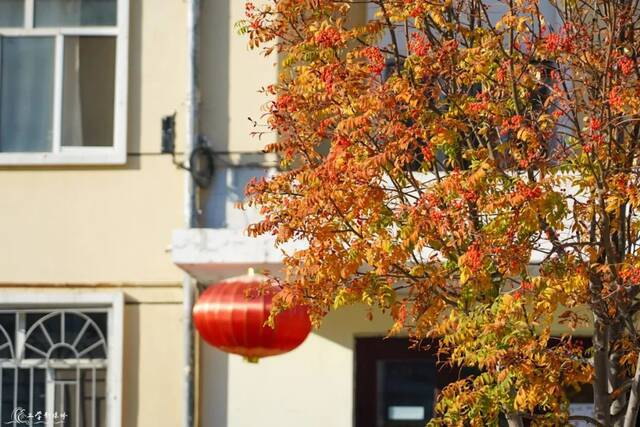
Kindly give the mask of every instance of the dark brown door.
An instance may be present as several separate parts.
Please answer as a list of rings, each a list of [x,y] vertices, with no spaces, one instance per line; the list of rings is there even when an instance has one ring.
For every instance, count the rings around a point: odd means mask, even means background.
[[[430,349],[422,351],[410,350],[409,340],[400,338],[384,339],[380,337],[356,338],[355,356],[356,360],[355,385],[355,427],[423,427],[433,415],[433,408],[438,393],[448,384],[474,372],[470,370],[455,369],[438,362],[435,356],[436,346],[432,344]],[[581,390],[568,393],[572,403],[572,412],[576,414],[581,413],[581,404],[587,404],[587,410],[591,408],[593,396],[591,387],[586,386]],[[585,348],[590,346],[589,338],[575,338],[576,341],[582,341]],[[500,418],[500,426],[507,424]],[[530,425],[526,419],[525,425]]]
[[[409,350],[410,343],[407,339],[399,338],[384,339],[380,337],[356,338],[356,381],[355,400],[356,404],[355,417],[355,427],[423,427],[432,416],[436,395],[444,386],[460,377],[460,371],[449,369],[437,363],[435,356],[435,347],[425,351]]]

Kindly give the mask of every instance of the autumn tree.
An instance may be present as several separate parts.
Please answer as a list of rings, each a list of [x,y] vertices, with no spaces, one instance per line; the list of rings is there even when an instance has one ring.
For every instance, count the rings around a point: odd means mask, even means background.
[[[639,193],[640,162],[639,2],[626,0],[569,0],[559,3],[530,0],[268,0],[259,7],[248,2],[240,30],[248,34],[250,45],[280,60],[279,82],[264,89],[269,98],[264,119],[278,140],[265,148],[281,157],[282,173],[249,184],[249,203],[259,206],[265,220],[250,227],[251,234],[275,234],[279,245],[292,240],[306,241],[305,248],[286,255],[279,304],[307,303],[316,322],[332,309],[359,301],[391,312],[395,321],[391,334],[405,329],[415,340],[438,339],[440,358],[450,364],[476,368],[478,374],[449,385],[440,396],[433,425],[495,425],[502,415],[512,425],[566,425],[569,421],[569,395],[577,387],[594,387],[594,417],[580,417],[596,426],[635,426],[640,399],[638,312],[640,308]],[[593,331],[591,344],[584,346],[569,334],[553,335],[561,322],[571,329],[584,324]]]

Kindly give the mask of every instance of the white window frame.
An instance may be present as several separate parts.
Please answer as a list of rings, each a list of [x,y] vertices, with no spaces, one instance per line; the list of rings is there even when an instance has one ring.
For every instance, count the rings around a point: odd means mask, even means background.
[[[35,291],[30,292],[1,292],[0,297],[0,309],[7,310],[30,309],[50,309],[54,311],[61,308],[79,310],[88,309],[104,309],[107,313],[107,340],[108,344],[107,365],[107,427],[120,427],[122,418],[122,394],[123,386],[122,382],[123,360],[123,322],[124,300],[123,293],[74,292],[43,293]]]
[[[34,27],[34,0],[25,0],[25,20],[24,27],[0,27],[0,36],[49,36],[55,38],[53,119],[53,143],[51,152],[0,152],[0,165],[81,165],[94,164],[98,165],[121,164],[126,163],[127,145],[128,54],[129,42],[129,0],[117,0],[117,26],[112,27],[98,26],[66,27]],[[64,49],[63,36],[112,36],[116,37],[114,112],[113,147],[74,146],[62,147],[62,92]]]

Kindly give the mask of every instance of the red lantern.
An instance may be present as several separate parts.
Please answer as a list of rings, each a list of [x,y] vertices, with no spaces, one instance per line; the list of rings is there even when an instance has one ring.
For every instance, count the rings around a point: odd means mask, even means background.
[[[201,295],[193,310],[193,316],[195,327],[205,341],[223,351],[241,355],[251,362],[256,362],[259,358],[287,353],[297,347],[306,339],[312,327],[305,307],[294,307],[279,314],[275,320],[275,329],[265,324],[270,314],[273,293],[267,292],[259,296],[258,287],[267,279],[263,275],[249,275],[223,281],[208,287]]]

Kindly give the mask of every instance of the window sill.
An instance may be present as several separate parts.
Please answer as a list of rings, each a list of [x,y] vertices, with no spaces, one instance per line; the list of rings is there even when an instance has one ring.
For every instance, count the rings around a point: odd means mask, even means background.
[[[92,147],[90,148],[84,147],[82,148],[71,148],[55,153],[0,153],[0,166],[37,166],[56,165],[60,166],[67,165],[122,165],[126,163],[126,152],[110,148]]]

